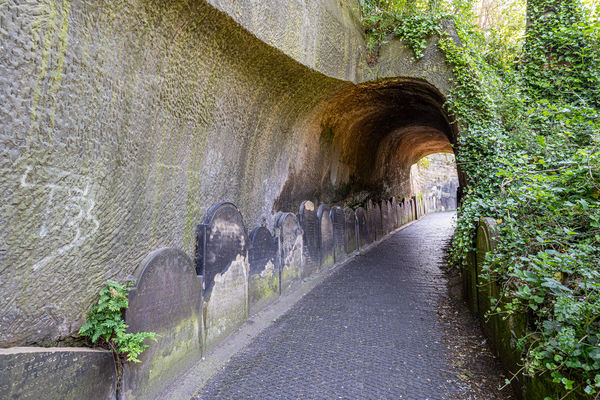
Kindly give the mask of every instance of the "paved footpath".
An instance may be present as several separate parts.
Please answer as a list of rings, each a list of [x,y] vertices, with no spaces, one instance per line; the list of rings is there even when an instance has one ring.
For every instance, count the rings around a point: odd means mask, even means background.
[[[454,399],[452,393],[459,390],[452,377],[446,347],[442,344],[443,326],[438,317],[436,304],[446,291],[446,282],[439,268],[443,258],[442,246],[452,235],[454,213],[431,214],[418,222],[394,234],[338,270],[310,292],[258,336],[204,386],[194,399],[442,399]]]

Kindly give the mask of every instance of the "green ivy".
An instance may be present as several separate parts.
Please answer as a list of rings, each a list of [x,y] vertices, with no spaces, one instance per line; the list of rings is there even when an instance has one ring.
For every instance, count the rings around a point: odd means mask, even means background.
[[[380,45],[388,35],[397,35],[413,50],[416,59],[422,58],[429,38],[442,31],[441,24],[442,20],[449,17],[442,14],[422,14],[414,13],[413,2],[383,2],[363,1],[362,24],[367,37],[367,48],[373,58],[376,54]]]
[[[90,338],[93,344],[101,340],[115,353],[119,362],[123,357],[128,361],[137,363],[141,361],[137,357],[149,346],[143,342],[146,339],[157,340],[157,335],[151,332],[125,333],[128,327],[122,317],[123,312],[128,308],[127,288],[131,286],[135,283],[130,281],[126,286],[113,281],[109,281],[105,287],[100,291],[100,297],[98,301],[89,311],[87,317],[87,322],[83,324],[79,331],[80,335]]]
[[[531,316],[532,324],[519,342],[523,353],[524,372],[531,374],[547,374],[567,391],[590,399],[600,393],[600,180],[600,24],[585,14],[578,0],[529,0],[527,35],[522,43],[502,43],[493,34],[486,36],[470,23],[471,17],[452,16],[459,39],[442,33],[438,45],[453,70],[452,89],[446,106],[460,128],[456,145],[457,163],[466,180],[465,194],[458,215],[456,233],[451,252],[455,264],[460,267],[466,263],[468,253],[473,251],[477,223],[481,217],[492,217],[500,221],[497,250],[486,257],[484,268],[485,277],[501,285],[501,299],[492,299],[491,311],[505,315],[523,313]],[[367,33],[377,40],[394,31],[409,41],[417,57],[423,52],[424,37],[438,30],[441,23],[429,14],[410,17],[405,13],[382,17],[382,11],[364,8]],[[421,30],[415,22],[420,18],[435,21]]]

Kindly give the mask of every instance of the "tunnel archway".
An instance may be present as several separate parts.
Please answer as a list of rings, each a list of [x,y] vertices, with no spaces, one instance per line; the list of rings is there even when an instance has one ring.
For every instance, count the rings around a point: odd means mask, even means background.
[[[275,204],[274,209],[294,208],[302,198],[312,198],[322,202],[356,205],[367,198],[380,199],[395,196],[399,198],[410,195],[410,167],[425,156],[436,153],[454,153],[452,146],[456,142],[457,129],[445,109],[445,97],[432,85],[426,81],[412,78],[393,78],[349,86],[328,100],[320,109],[318,135],[312,139],[319,142],[321,160],[307,159],[296,174],[291,174]]]

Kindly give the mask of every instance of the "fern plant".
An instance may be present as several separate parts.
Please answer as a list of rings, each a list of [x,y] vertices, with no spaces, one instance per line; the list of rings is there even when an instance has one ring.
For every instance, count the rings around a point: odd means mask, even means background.
[[[104,341],[113,352],[119,368],[124,357],[127,361],[137,363],[141,361],[137,357],[149,346],[143,342],[146,338],[157,341],[157,333],[151,332],[125,333],[128,327],[122,317],[124,311],[128,306],[127,289],[136,283],[134,281],[128,282],[125,286],[113,281],[109,281],[106,285],[100,292],[100,297],[98,301],[89,311],[87,317],[87,322],[83,324],[79,331],[80,335],[90,338],[93,344],[100,340]]]

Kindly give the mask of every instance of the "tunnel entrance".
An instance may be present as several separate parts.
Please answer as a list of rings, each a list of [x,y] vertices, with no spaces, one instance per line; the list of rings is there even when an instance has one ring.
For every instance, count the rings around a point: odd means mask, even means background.
[[[364,203],[369,199],[376,201],[393,197],[402,198],[409,196],[413,191],[411,185],[411,166],[430,154],[441,153],[453,153],[452,145],[456,143],[457,129],[444,108],[445,98],[439,90],[424,80],[409,78],[392,78],[346,87],[319,107],[312,133],[306,143],[306,148],[320,155],[316,157],[300,157],[304,163],[290,168],[291,173],[274,206],[274,211],[295,209],[302,200],[309,198],[320,202],[354,207]]]
[[[457,191],[459,184],[455,158],[454,154],[448,153],[436,153],[423,158],[411,166],[410,173],[410,178],[412,191],[410,195],[421,195],[426,199],[430,212],[435,211],[448,211],[457,209]]]

